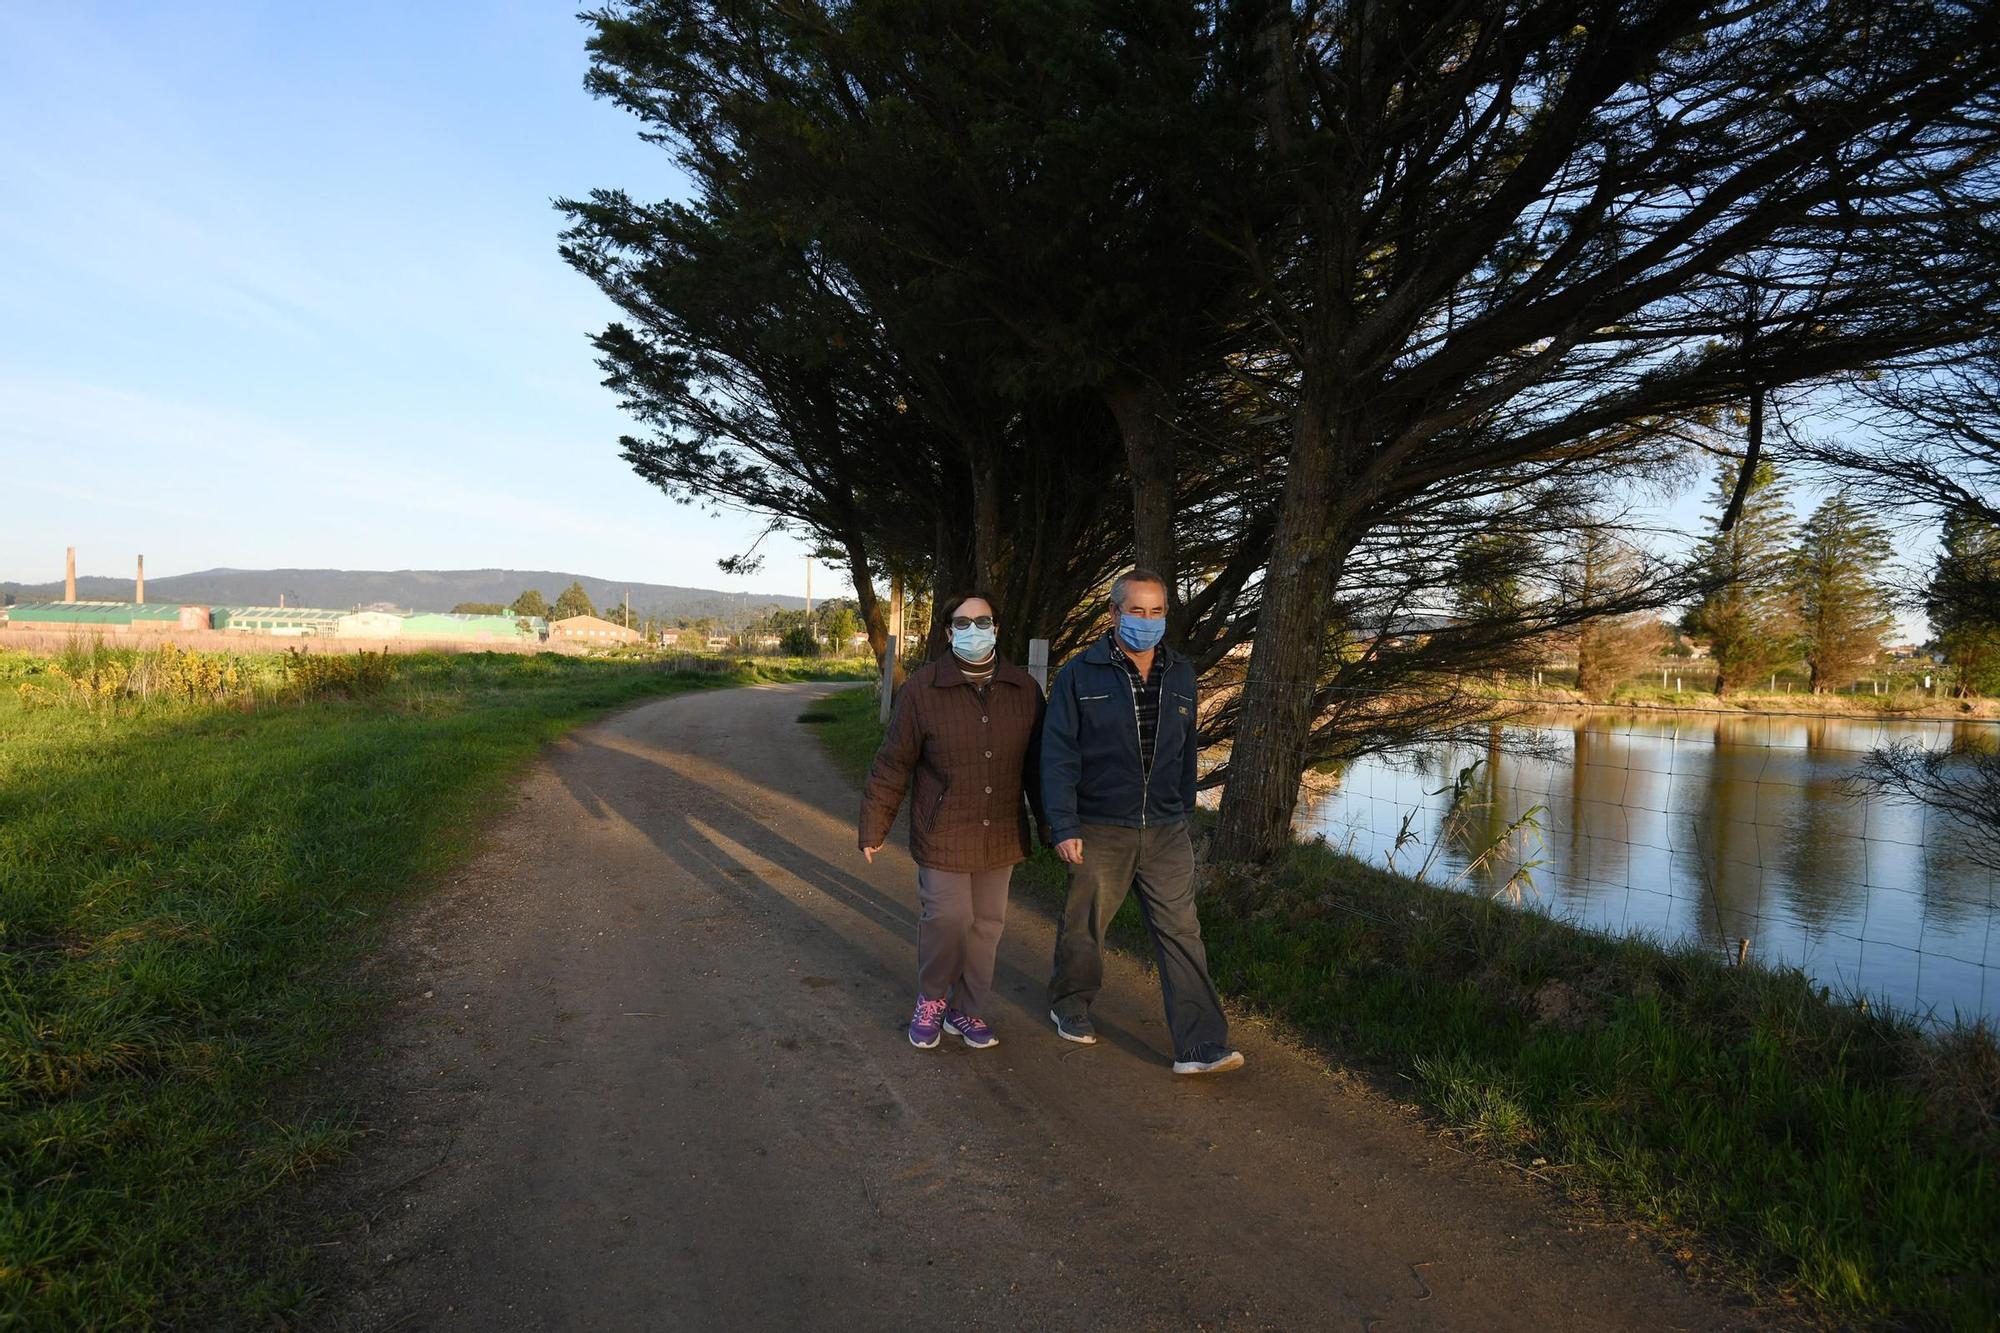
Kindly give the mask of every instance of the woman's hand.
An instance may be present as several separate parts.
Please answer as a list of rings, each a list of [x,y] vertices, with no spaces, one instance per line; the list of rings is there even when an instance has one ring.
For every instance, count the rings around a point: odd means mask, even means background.
[[[865,858],[871,865],[875,854],[882,849],[883,844],[878,844],[873,847],[865,847],[861,849]]]

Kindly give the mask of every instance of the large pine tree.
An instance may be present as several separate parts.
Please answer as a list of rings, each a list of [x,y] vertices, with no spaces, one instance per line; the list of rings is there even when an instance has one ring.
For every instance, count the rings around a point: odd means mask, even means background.
[[[1790,591],[1797,611],[1801,641],[1814,693],[1824,693],[1851,682],[1877,657],[1893,621],[1891,592],[1884,576],[1894,552],[1887,531],[1871,521],[1842,493],[1823,501],[1802,527],[1793,562]]]
[[[1926,594],[1926,606],[1941,648],[1956,673],[1958,693],[2000,693],[2000,615],[1996,615],[1990,589],[2000,585],[2000,526],[1981,514],[1963,506],[1947,512],[1941,535],[1939,561]]]
[[[1787,562],[1794,519],[1786,501],[1784,485],[1768,461],[1758,463],[1736,523],[1725,531],[1721,525],[1737,486],[1739,463],[1727,463],[1719,472],[1714,493],[1717,510],[1713,530],[1704,540],[1699,557],[1711,589],[1688,617],[1689,631],[1709,640],[1716,669],[1715,692],[1722,695],[1765,673],[1790,656],[1796,624],[1786,587]]]
[[[579,581],[574,581],[559,596],[550,617],[559,620],[581,615],[596,616],[597,610]]]

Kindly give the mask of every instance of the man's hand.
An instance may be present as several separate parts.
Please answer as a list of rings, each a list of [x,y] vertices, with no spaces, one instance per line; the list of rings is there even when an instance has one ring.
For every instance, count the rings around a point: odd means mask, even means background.
[[[883,844],[878,844],[872,847],[865,847],[861,849],[866,860],[872,865],[874,855],[882,849]]]
[[[1081,864],[1084,858],[1083,841],[1079,838],[1069,838],[1056,843],[1056,853],[1062,861],[1072,864]]]

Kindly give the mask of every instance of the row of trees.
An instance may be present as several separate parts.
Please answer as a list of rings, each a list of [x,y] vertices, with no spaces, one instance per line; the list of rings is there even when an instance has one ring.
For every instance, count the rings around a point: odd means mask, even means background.
[[[1866,516],[1847,494],[1837,493],[1820,504],[1801,527],[1786,502],[1785,486],[1769,460],[1759,462],[1743,494],[1735,525],[1723,531],[1719,519],[1739,490],[1739,465],[1723,467],[1717,478],[1717,528],[1704,541],[1700,557],[1710,592],[1686,615],[1684,629],[1710,642],[1718,695],[1746,687],[1781,666],[1803,660],[1813,693],[1825,693],[1850,683],[1875,662],[1894,623],[1893,549],[1888,528]]]
[[[829,652],[846,653],[854,636],[861,632],[861,622],[853,600],[837,598],[819,602],[810,613],[803,610],[775,609],[753,621],[742,633],[746,641],[768,637],[778,638],[782,651],[791,656],[810,657]]]
[[[1995,333],[1996,104],[2000,51],[1978,8],[1927,0],[1887,6],[1564,0],[1521,6],[1250,0],[1000,0],[978,5],[806,0],[712,7],[692,0],[625,0],[590,13],[591,90],[630,110],[690,182],[687,198],[647,202],[615,189],[567,202],[563,255],[624,311],[595,341],[607,379],[641,429],[621,442],[631,466],[677,499],[759,512],[848,568],[872,642],[883,646],[882,584],[993,586],[1009,652],[1039,633],[1062,655],[1084,639],[1108,575],[1134,560],[1170,574],[1172,641],[1207,667],[1247,642],[1248,672],[1209,725],[1228,749],[1217,853],[1254,857],[1284,845],[1304,766],[1422,740],[1462,724],[1475,704],[1448,684],[1531,643],[1685,600],[1701,589],[1646,556],[1571,560],[1573,576],[1528,578],[1547,534],[1631,549],[1606,495],[1703,455],[1733,457],[1753,481],[1803,398],[1863,395],[1898,372],[1965,366]],[[1479,583],[1518,588],[1421,637],[1374,632],[1446,603],[1470,559]],[[1733,533],[1750,498],[1748,481],[1730,495],[1723,531]]]
[[[1932,621],[1937,646],[1951,668],[1959,694],[2000,692],[2000,617],[1972,591],[2000,576],[2000,523],[1968,507],[1946,510],[1935,568],[1920,590],[1898,587],[1892,527],[1874,516],[1846,489],[1829,496],[1800,526],[1787,505],[1785,483],[1768,460],[1761,462],[1746,488],[1735,526],[1722,531],[1719,518],[1739,489],[1739,468],[1728,465],[1717,478],[1717,529],[1706,537],[1698,558],[1707,594],[1685,617],[1683,629],[1710,640],[1718,694],[1750,685],[1782,665],[1804,661],[1814,693],[1839,689],[1861,676],[1882,652],[1900,593],[1922,606]]]
[[[524,591],[509,605],[473,603],[461,603],[453,608],[455,613],[483,614],[509,614],[524,618],[561,619],[579,615],[598,615],[596,608],[579,581],[574,581],[559,596],[552,607],[540,590],[530,588]]]
[[[578,616],[597,617],[625,627],[650,633],[656,625],[656,618],[646,617],[623,606],[613,606],[600,612],[579,581],[573,581],[551,605],[540,591],[532,588],[524,591],[508,606],[462,603],[454,611],[514,615],[518,617],[560,620]]]
[[[594,616],[639,631],[650,638],[669,627],[702,640],[724,635],[744,645],[772,635],[782,640],[788,653],[801,656],[814,656],[829,648],[842,650],[862,628],[854,601],[838,597],[821,601],[812,612],[771,609],[738,629],[712,617],[672,619],[630,611],[619,605],[599,611],[579,581],[566,588],[551,607],[540,590],[526,589],[511,605],[462,603],[452,608],[455,614],[503,614],[559,620],[578,615]]]

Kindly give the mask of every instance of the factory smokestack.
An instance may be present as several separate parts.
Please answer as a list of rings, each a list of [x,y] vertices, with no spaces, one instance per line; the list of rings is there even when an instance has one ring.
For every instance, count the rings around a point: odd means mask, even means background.
[[[72,603],[76,600],[75,548],[71,546],[66,549],[66,568],[64,601]]]
[[[136,592],[135,603],[143,605],[145,600],[144,591],[145,587],[144,578],[144,562],[143,553],[137,557]]]

